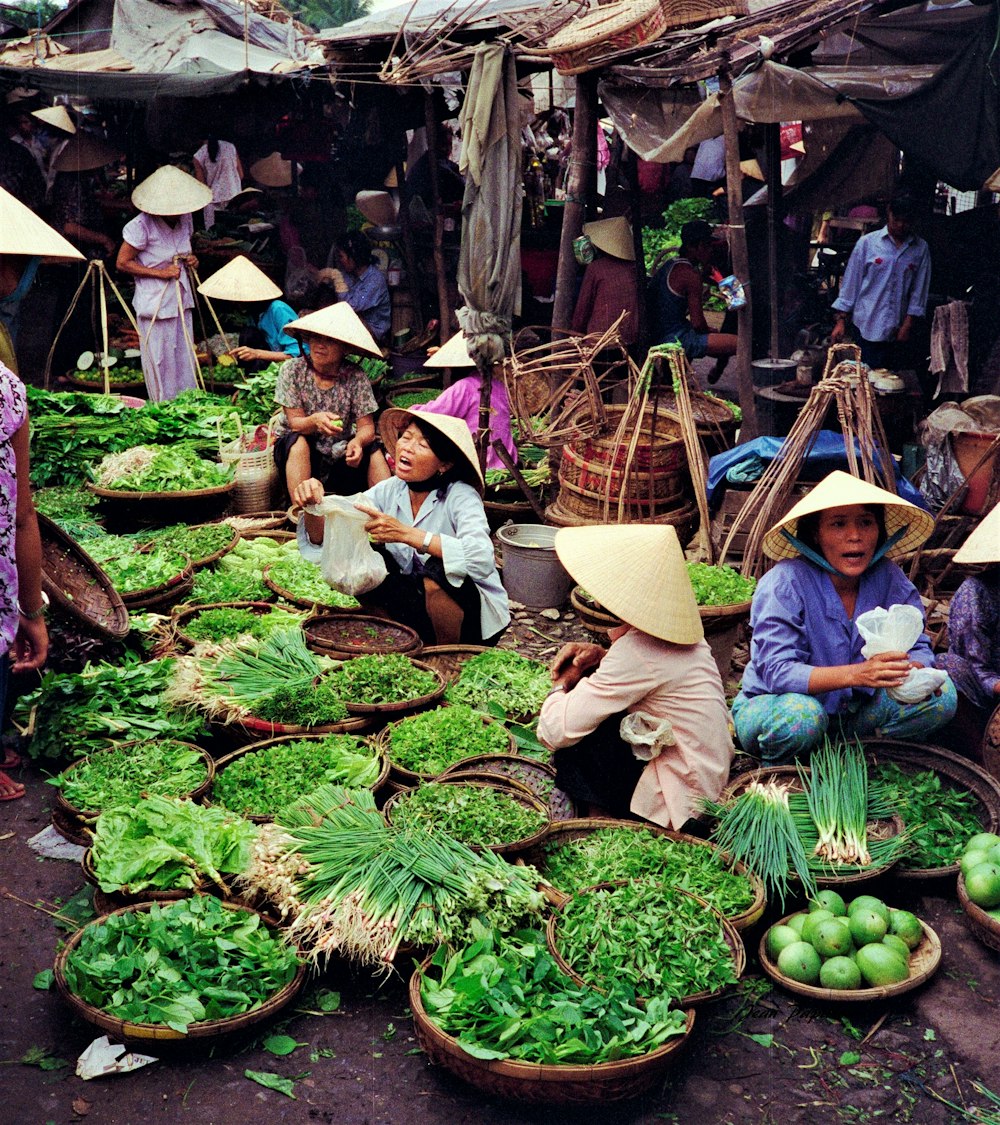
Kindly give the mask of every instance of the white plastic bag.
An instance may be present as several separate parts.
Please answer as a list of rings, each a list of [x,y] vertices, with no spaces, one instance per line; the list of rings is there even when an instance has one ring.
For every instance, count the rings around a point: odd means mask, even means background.
[[[634,757],[638,760],[647,762],[657,757],[665,747],[675,745],[675,740],[669,720],[657,717],[641,711],[625,714],[620,723],[619,732],[622,739],[631,746]]]
[[[881,607],[863,613],[855,621],[859,632],[866,642],[861,653],[866,659],[881,653],[892,652],[908,653],[923,632],[924,621],[922,612],[913,605],[897,604],[886,609]],[[945,682],[948,673],[931,668],[911,668],[902,684],[888,690],[889,696],[900,703],[916,703],[925,700]]]
[[[324,580],[339,592],[351,595],[363,594],[380,585],[387,575],[384,559],[371,547],[364,526],[370,516],[354,507],[354,502],[361,498],[359,494],[349,497],[327,496],[318,504],[307,507],[306,511],[310,514],[324,517],[325,523],[320,568]]]

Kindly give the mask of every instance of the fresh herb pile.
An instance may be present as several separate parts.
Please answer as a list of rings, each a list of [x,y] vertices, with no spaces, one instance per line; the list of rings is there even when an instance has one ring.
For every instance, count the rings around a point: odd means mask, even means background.
[[[137,543],[117,536],[107,535],[88,542],[87,549],[92,558],[101,566],[119,594],[132,594],[162,585],[178,578],[190,564],[188,556],[171,546],[163,545],[140,553]]]
[[[190,526],[186,525],[176,525],[156,530],[137,533],[134,537],[155,547],[167,545],[187,555],[196,562],[206,559],[229,545],[233,539],[233,528],[228,523],[216,523]]]
[[[688,562],[687,568],[698,606],[718,606],[734,604],[749,601],[752,597],[757,581],[752,578],[745,578],[730,566]]]
[[[281,559],[270,564],[268,576],[275,584],[295,597],[336,608],[360,608],[360,603],[355,597],[336,591],[322,578],[319,567],[299,554],[297,546],[292,540],[294,552],[285,552]]]
[[[145,793],[179,797],[192,792],[206,781],[208,772],[204,757],[190,746],[170,739],[161,739],[114,746],[90,756],[47,782],[60,789],[65,800],[76,809],[87,812],[97,812],[115,807],[132,805]]]
[[[873,781],[884,789],[889,802],[898,809],[906,827],[909,841],[902,863],[906,867],[917,869],[931,869],[955,864],[961,859],[965,840],[985,829],[979,811],[979,801],[972,792],[952,786],[937,773],[931,770],[904,771],[895,762],[883,761],[873,768]]]
[[[88,927],[66,960],[65,975],[70,991],[80,999],[120,1019],[142,1024],[164,1024],[183,1034],[190,1024],[232,1017],[255,1009],[294,979],[298,966],[296,952],[265,926],[258,915],[239,909],[228,909],[212,896],[201,896],[167,904],[153,904],[149,910],[113,915]]]
[[[578,895],[568,901],[557,918],[556,942],[559,953],[574,972],[591,985],[606,989],[616,980],[625,980],[642,995],[674,1000],[702,992],[713,992],[736,981],[732,955],[718,916],[694,898],[656,880],[631,882]]]
[[[196,573],[194,587],[187,599],[189,604],[202,604],[237,601],[275,601],[275,593],[264,583],[262,575],[265,566],[283,557],[287,553],[284,549],[286,542],[297,553],[295,541],[277,541],[265,536],[242,539],[209,570],[201,570]]]
[[[419,826],[445,833],[473,847],[489,847],[509,844],[534,835],[547,824],[547,816],[509,793],[494,787],[432,782],[394,798],[390,817],[393,824],[404,829]]]
[[[275,607],[268,612],[259,614],[245,608],[219,606],[194,614],[180,626],[181,631],[193,640],[218,642],[247,635],[262,641],[276,629],[286,629],[294,627],[300,621],[300,615],[295,612]]]
[[[256,830],[252,824],[223,809],[196,805],[192,801],[151,794],[130,806],[104,810],[97,819],[91,853],[94,871],[102,890],[111,893],[123,890],[133,894],[147,889],[168,890],[192,889],[206,877],[222,887],[224,874],[239,874],[247,865]]]
[[[327,676],[307,692],[290,686],[284,686],[269,694],[258,699],[253,708],[255,717],[280,725],[310,727],[340,723],[349,717],[349,712],[337,688],[332,685]]]
[[[88,755],[104,748],[109,740],[125,741],[169,737],[193,741],[205,731],[201,717],[173,708],[163,696],[175,671],[175,661],[169,658],[142,663],[127,655],[122,664],[87,664],[81,673],[44,672],[38,688],[17,700],[14,717],[19,726],[27,727],[34,717],[28,752],[34,758],[55,759]]]
[[[390,653],[386,654],[371,654],[346,660],[323,680],[345,701],[369,704],[381,704],[398,703],[420,698],[437,690],[440,685],[437,677],[428,671],[417,667],[403,654]]]
[[[537,467],[530,467],[523,465],[519,466],[519,471],[527,486],[533,489],[540,489],[551,481],[551,473],[547,457]],[[485,473],[485,480],[488,488],[501,488],[505,486],[517,487],[512,474],[506,469],[487,469]]]
[[[157,492],[189,491],[210,488],[228,484],[232,477],[231,469],[202,456],[187,445],[175,444],[170,446],[138,446],[104,457],[93,470],[93,478],[96,484],[103,488],[120,491]]]
[[[715,207],[712,200],[703,198],[680,199],[669,205],[663,213],[664,224],[660,229],[644,227],[641,233],[644,259],[647,274],[652,272],[657,255],[662,251],[680,248],[681,229],[684,224],[695,219],[709,220],[715,215]]]
[[[349,361],[362,369],[371,382],[376,382],[385,377],[389,369],[389,363],[385,359],[366,356],[355,356],[348,356]]]
[[[212,787],[212,802],[243,815],[271,816],[324,783],[343,785],[348,788],[370,788],[377,781],[381,771],[381,762],[364,741],[351,735],[329,735],[321,739],[279,742],[236,758],[216,775]]]
[[[534,930],[520,931],[503,939],[481,925],[473,925],[473,942],[456,953],[442,945],[421,974],[421,999],[428,1017],[472,1056],[479,1059],[515,1059],[522,1062],[551,1065],[597,1064],[648,1054],[685,1032],[686,1013],[670,1007],[668,999],[653,998],[643,1009],[637,1006],[634,987],[617,979],[611,982],[607,996],[567,979],[549,953],[542,933]]]
[[[483,722],[483,714],[461,703],[421,713],[399,721],[390,728],[388,756],[393,764],[417,773],[434,776],[461,760],[473,756],[509,752],[510,746],[508,734],[499,723]]]
[[[78,542],[102,536],[105,532],[97,521],[96,509],[99,502],[97,496],[73,486],[54,486],[34,491],[33,496],[36,510],[51,519],[70,536]]]
[[[440,389],[428,388],[426,389],[417,389],[410,391],[401,391],[392,394],[392,406],[405,410],[417,405],[421,405],[432,401],[438,397],[441,393]]]
[[[274,395],[276,389],[278,376],[283,360],[269,364],[263,371],[253,375],[244,374],[241,380],[236,383],[236,402],[242,410],[251,413],[264,422],[276,411]]]
[[[717,850],[703,845],[678,841],[649,831],[626,828],[602,828],[576,838],[563,841],[551,840],[543,842],[539,869],[551,884],[568,893],[605,881],[657,878],[670,885],[699,896],[725,916],[737,915],[749,907],[754,899],[754,889],[748,878],[729,869]]]
[[[481,711],[492,712],[494,707],[500,712],[508,716],[537,713],[552,685],[548,670],[543,664],[504,650],[494,649],[477,655],[464,663],[458,679],[449,686],[445,694],[450,703],[465,703]]]

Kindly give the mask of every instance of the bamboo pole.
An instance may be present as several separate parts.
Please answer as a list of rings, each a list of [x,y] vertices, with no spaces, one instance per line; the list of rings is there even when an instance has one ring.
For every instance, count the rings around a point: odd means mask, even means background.
[[[780,125],[776,123],[765,125],[767,196],[768,276],[770,344],[769,357],[775,359],[781,357],[779,334],[778,242],[779,225],[783,217],[783,190],[781,176],[781,164]]]
[[[444,342],[450,334],[451,315],[449,303],[443,244],[444,219],[441,210],[437,159],[438,125],[434,112],[433,94],[425,93],[424,100],[426,137],[428,149],[428,163],[432,191],[434,214],[433,255],[439,311],[438,343]]]
[[[576,265],[573,253],[573,241],[580,235],[596,177],[597,81],[596,73],[586,73],[576,77],[576,99],[570,159],[560,241],[558,267],[552,323],[553,328],[568,329],[571,321],[575,296]]]

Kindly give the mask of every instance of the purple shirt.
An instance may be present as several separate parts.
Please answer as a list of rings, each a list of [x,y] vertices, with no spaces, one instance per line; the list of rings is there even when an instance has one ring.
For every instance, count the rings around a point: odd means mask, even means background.
[[[162,218],[141,212],[123,228],[124,241],[139,251],[135,259],[141,266],[159,268],[171,264],[175,256],[190,254],[193,223],[190,215],[179,216],[176,225],[172,227]],[[178,281],[136,276],[133,304],[137,316],[155,319],[166,319],[178,316],[182,310],[192,308],[194,303],[188,271],[182,265],[179,281],[182,308],[178,308]]]
[[[0,654],[5,654],[9,649],[17,632],[18,620],[18,580],[14,548],[16,524],[17,490],[18,486],[12,439],[25,420],[27,408],[24,384],[10,369],[0,362]],[[24,481],[23,486],[28,488],[28,482]]]
[[[938,656],[937,666],[949,673],[959,691],[979,707],[990,709],[1000,701],[994,694],[996,685],[1000,680],[1000,584],[995,580],[975,576],[964,579],[951,601],[948,626],[949,652]]]
[[[431,402],[416,406],[413,411],[448,415],[465,421],[474,436],[478,429],[481,386],[481,378],[477,375],[461,378]],[[516,464],[517,452],[511,429],[511,414],[506,386],[498,370],[492,380],[490,404],[490,444],[486,465],[487,469],[505,469],[504,464],[492,448],[492,441],[498,438]]]
[[[848,707],[854,693],[871,696],[873,688],[840,689],[824,693],[809,693],[808,682],[814,668],[843,666],[862,662],[863,639],[834,588],[831,575],[801,558],[778,562],[757,584],[751,610],[751,657],[742,679],[742,694],[749,698],[766,694],[816,694],[830,715]],[[899,604],[910,604],[925,612],[917,590],[896,564],[884,559],[861,577],[854,618],[871,609]],[[908,654],[911,660],[931,668],[935,662],[927,635],[922,634]]]

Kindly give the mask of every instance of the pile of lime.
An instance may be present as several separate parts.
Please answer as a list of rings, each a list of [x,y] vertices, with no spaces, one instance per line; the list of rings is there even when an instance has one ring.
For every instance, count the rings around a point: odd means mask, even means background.
[[[884,901],[869,895],[859,895],[848,903],[834,890],[822,890],[809,904],[809,909],[795,914],[770,928],[765,937],[765,949],[784,975],[797,982],[833,990],[851,990],[899,983],[909,979],[909,957],[923,939],[923,926],[912,912],[889,907]]]
[[[987,832],[982,832],[970,837],[960,861],[960,867],[969,899],[996,919],[1000,921],[1000,836]]]

